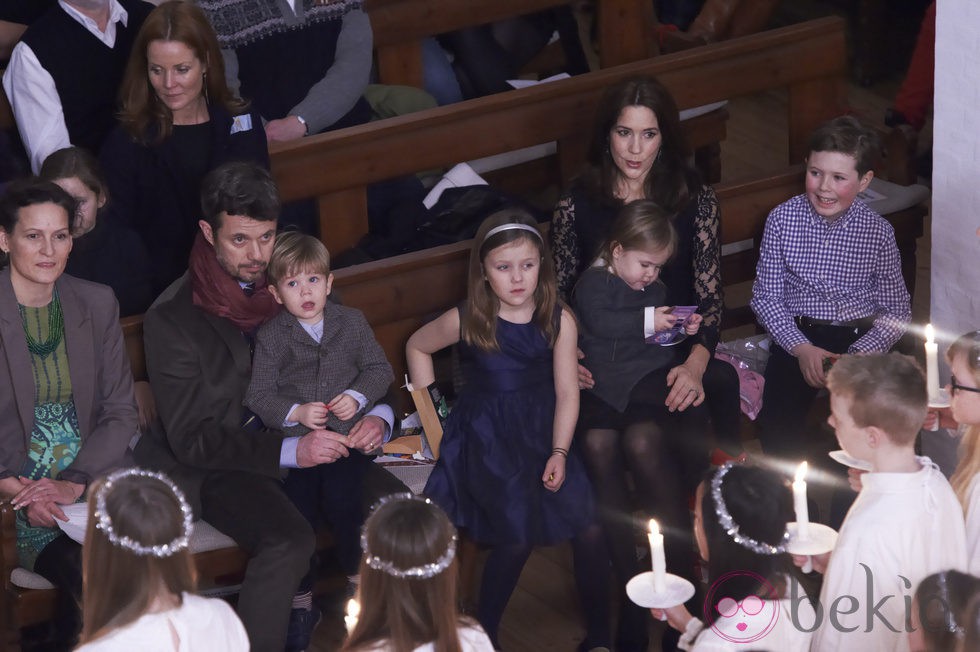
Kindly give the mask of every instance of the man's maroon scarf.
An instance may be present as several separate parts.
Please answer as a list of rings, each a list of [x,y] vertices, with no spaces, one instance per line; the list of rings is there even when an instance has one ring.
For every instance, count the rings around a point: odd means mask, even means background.
[[[255,282],[255,290],[252,296],[246,296],[238,280],[221,267],[213,247],[199,231],[190,254],[189,267],[193,304],[214,315],[229,320],[245,333],[253,333],[259,326],[278,313],[280,307],[268,289],[264,275]]]

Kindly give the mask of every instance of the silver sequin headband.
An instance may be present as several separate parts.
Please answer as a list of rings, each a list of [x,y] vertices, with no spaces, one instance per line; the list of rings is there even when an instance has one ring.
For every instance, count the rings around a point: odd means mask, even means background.
[[[399,568],[393,563],[371,553],[368,544],[365,525],[361,535],[361,547],[365,555],[365,563],[372,569],[381,571],[396,578],[421,579],[429,579],[441,573],[447,569],[455,558],[458,536],[454,533],[448,544],[445,552],[433,562],[408,568]],[[430,499],[417,496],[408,492],[404,492],[387,496],[378,501],[372,509],[373,511],[390,502],[399,501],[416,501],[435,506]]]
[[[151,556],[161,558],[166,558],[188,547],[193,528],[193,513],[184,495],[168,476],[162,473],[136,468],[128,468],[115,471],[107,477],[96,493],[95,516],[97,520],[96,527],[101,530],[112,544],[130,551],[139,556]],[[128,536],[120,536],[114,527],[106,506],[106,497],[117,481],[129,477],[152,478],[166,485],[172,492],[178,501],[183,519],[180,535],[168,543],[149,546],[141,543]]]
[[[539,240],[543,240],[541,234],[536,227],[521,223],[508,223],[493,228],[488,231],[484,237],[483,242],[486,242],[490,237],[504,231],[518,229],[528,231],[534,233]]]
[[[778,546],[758,541],[741,533],[738,525],[734,521],[728,510],[722,495],[722,484],[724,477],[734,466],[734,462],[726,462],[716,473],[711,482],[711,491],[715,506],[716,515],[721,526],[736,543],[760,555],[777,555],[785,552],[790,538],[789,531],[785,531]]]

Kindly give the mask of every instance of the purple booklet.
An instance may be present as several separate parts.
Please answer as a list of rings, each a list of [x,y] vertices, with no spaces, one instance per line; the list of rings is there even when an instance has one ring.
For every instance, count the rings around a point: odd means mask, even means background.
[[[671,312],[677,319],[673,327],[667,330],[655,332],[653,335],[647,337],[645,341],[649,344],[654,344],[662,346],[670,346],[678,344],[687,338],[684,327],[688,320],[697,310],[697,306],[675,306]]]

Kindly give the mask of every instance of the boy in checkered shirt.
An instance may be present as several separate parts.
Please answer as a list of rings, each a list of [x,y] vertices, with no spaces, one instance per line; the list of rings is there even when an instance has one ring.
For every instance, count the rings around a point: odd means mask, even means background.
[[[873,177],[872,166],[881,148],[876,134],[853,117],[841,116],[821,126],[811,136],[805,172],[805,192],[776,207],[767,217],[750,307],[773,339],[765,377],[763,407],[759,417],[759,437],[765,454],[798,459],[806,452],[803,432],[806,415],[818,390],[824,386],[826,370],[843,353],[887,352],[902,335],[911,315],[910,298],[901,273],[901,262],[892,226],[856,196],[867,188]]]

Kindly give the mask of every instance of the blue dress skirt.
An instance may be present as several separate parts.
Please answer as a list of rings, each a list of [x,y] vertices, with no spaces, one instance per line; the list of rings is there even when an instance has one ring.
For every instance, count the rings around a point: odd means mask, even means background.
[[[445,510],[457,527],[465,529],[473,540],[486,545],[524,544],[548,545],[567,540],[594,521],[593,494],[580,459],[571,451],[566,463],[566,479],[560,490],[554,493],[545,488],[541,478],[553,448],[552,434],[555,405],[552,352],[541,330],[534,323],[516,324],[497,318],[498,351],[484,351],[460,342],[460,356],[466,382],[446,422],[439,459],[423,491]]]

